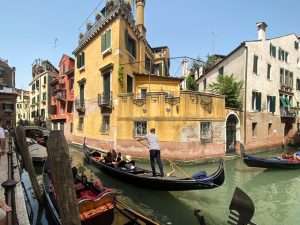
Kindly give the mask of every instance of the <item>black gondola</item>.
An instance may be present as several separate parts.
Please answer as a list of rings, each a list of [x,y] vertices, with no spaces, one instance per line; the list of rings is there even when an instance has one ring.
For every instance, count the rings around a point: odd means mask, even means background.
[[[250,155],[248,155],[244,153],[243,156],[243,160],[246,165],[250,167],[270,168],[285,169],[300,169],[300,161],[296,160],[292,160],[277,158],[278,157],[270,158],[263,158]]]
[[[101,154],[99,151],[95,151],[85,148],[85,153],[86,161],[92,164],[102,171],[112,176],[129,183],[146,188],[151,189],[167,191],[183,191],[188,190],[211,189],[216,188],[220,186],[224,183],[225,177],[223,161],[220,162],[219,167],[216,172],[206,177],[205,172],[199,172],[200,176],[196,176],[184,178],[180,178],[172,176],[170,177],[152,177],[152,171],[147,170],[137,167],[133,169],[121,167],[117,167],[112,165],[107,164],[100,160],[97,160]]]

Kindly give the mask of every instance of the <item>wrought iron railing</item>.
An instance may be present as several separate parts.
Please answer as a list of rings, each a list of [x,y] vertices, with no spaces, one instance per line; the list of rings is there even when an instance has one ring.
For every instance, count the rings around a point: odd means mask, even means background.
[[[75,109],[80,112],[85,112],[85,103],[83,99],[76,99],[75,102]]]
[[[108,93],[99,94],[98,97],[98,105],[101,107],[112,107],[112,92]]]

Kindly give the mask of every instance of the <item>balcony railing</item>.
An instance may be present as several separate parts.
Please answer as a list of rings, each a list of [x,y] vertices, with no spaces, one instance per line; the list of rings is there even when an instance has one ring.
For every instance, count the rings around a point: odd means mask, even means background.
[[[76,99],[75,102],[75,109],[79,112],[84,113],[85,111],[85,104],[84,100]]]
[[[293,87],[282,83],[280,85],[280,90],[284,92],[288,92],[292,93],[293,91]]]
[[[295,118],[297,115],[297,110],[296,110],[293,108],[283,108],[283,106],[280,110],[281,117],[284,118]]]
[[[56,98],[59,100],[66,100],[66,93],[60,92],[56,94]]]
[[[111,108],[112,106],[112,94],[111,92],[108,94],[99,94],[98,97],[98,105],[101,107],[106,107]]]

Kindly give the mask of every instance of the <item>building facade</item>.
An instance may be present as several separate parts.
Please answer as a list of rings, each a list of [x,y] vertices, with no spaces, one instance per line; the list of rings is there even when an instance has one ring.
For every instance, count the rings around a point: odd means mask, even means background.
[[[85,34],[81,34],[78,46],[74,51],[76,61],[74,91],[75,95],[75,111],[73,116],[74,128],[71,141],[82,143],[85,139],[87,144],[92,146],[106,149],[115,148],[136,156],[146,156],[145,147],[136,142],[134,138],[146,134],[152,126],[157,129],[157,133],[163,145],[164,152],[168,157],[190,158],[224,153],[224,141],[222,136],[212,139],[213,127],[217,130],[224,122],[224,97],[190,92],[185,93],[180,91],[181,78],[171,77],[169,73],[170,63],[170,57],[169,48],[165,46],[152,48],[146,40],[146,29],[144,25],[144,14],[145,0],[136,0],[136,18],[133,17],[131,3],[124,1],[108,1],[101,13],[96,15],[95,24],[87,24],[87,30]],[[214,144],[220,145],[216,150]],[[215,134],[223,134],[216,130]]]
[[[30,120],[36,124],[45,126],[48,121],[50,121],[49,113],[51,101],[52,92],[50,84],[53,78],[57,76],[59,71],[47,60],[43,60],[37,59],[33,65],[32,70],[32,80],[29,85],[31,93],[30,96]]]
[[[30,120],[30,92],[25,90],[20,89],[16,89],[17,94],[16,107],[15,105],[16,111],[16,124],[19,124],[19,122],[26,123],[28,123]]]
[[[263,22],[257,23],[258,39],[251,41],[246,41],[242,43],[227,56],[217,63],[211,68],[198,80],[200,91],[209,91],[209,84],[217,80],[218,76],[233,74],[236,79],[242,81],[244,86],[241,95],[243,106],[240,113],[235,110],[229,110],[227,117],[227,130],[228,131],[227,151],[232,151],[232,142],[243,143],[248,150],[254,149],[278,147],[285,143],[298,139],[299,125],[299,118],[298,114],[300,98],[300,62],[299,37],[294,34],[285,35],[280,37],[270,38],[266,37],[267,24]],[[234,127],[239,127],[238,132]]]
[[[2,123],[2,125],[8,128],[13,127],[15,126],[16,122],[16,111],[15,107],[17,95],[15,88],[15,67],[10,67],[7,60],[0,58],[0,119]]]
[[[75,60],[67,55],[63,55],[60,61],[59,66],[59,74],[53,78],[50,84],[52,89],[51,104],[51,113],[52,129],[58,129],[65,130],[65,133],[72,132],[73,128],[73,122],[72,124],[73,119],[74,97],[74,70]]]

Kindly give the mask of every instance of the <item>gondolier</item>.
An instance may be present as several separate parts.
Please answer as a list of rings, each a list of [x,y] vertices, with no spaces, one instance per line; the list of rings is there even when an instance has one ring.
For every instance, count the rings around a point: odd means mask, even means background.
[[[150,130],[150,134],[147,135],[143,137],[138,138],[137,140],[139,141],[143,140],[147,140],[148,144],[149,151],[150,155],[150,160],[152,171],[154,177],[156,176],[155,161],[157,162],[160,172],[160,176],[162,177],[164,176],[163,167],[161,160],[160,153],[160,147],[158,139],[155,133],[155,128],[151,128]]]

